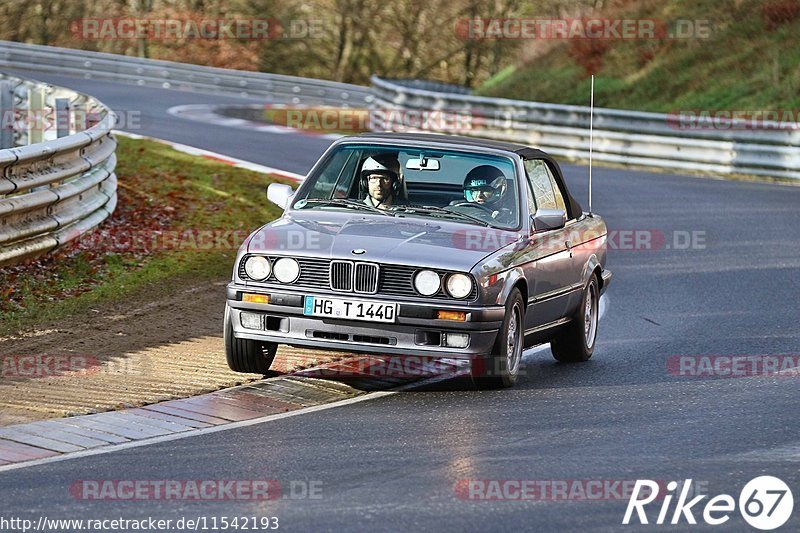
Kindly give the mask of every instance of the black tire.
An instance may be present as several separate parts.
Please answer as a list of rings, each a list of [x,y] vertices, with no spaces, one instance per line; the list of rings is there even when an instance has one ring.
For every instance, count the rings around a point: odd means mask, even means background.
[[[524,346],[525,305],[519,289],[514,288],[508,298],[506,304],[505,317],[493,348],[491,356],[471,361],[471,377],[477,387],[483,389],[510,388],[516,383],[522,361],[522,353]],[[513,352],[512,357],[508,355]]]
[[[239,339],[234,336],[230,313],[230,308],[226,306],[224,318],[224,343],[227,362],[230,369],[236,372],[266,375],[275,357],[278,345],[274,343],[257,341],[249,339]]]
[[[551,341],[551,351],[555,359],[561,362],[568,363],[586,362],[592,357],[596,341],[599,319],[599,287],[597,277],[593,274],[583,292],[579,308],[569,325]],[[591,307],[587,307],[587,301]]]

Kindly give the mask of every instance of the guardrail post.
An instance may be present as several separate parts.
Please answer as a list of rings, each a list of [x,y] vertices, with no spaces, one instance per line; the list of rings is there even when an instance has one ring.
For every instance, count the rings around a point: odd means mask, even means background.
[[[43,142],[44,138],[45,100],[45,89],[40,87],[34,87],[29,89],[28,104],[28,144],[34,144]]]
[[[57,137],[60,138],[68,136],[70,131],[70,102],[68,98],[57,98],[55,101],[55,111],[56,121]]]
[[[72,127],[77,131],[83,131],[87,129],[87,115],[86,106],[83,102],[78,102],[72,106],[72,120],[73,124]]]
[[[13,148],[14,142],[14,133],[13,129],[14,119],[14,101],[12,84],[8,81],[0,81],[0,149]]]

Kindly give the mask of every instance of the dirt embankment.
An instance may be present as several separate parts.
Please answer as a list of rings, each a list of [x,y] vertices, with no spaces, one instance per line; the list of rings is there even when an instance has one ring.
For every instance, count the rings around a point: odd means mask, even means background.
[[[82,316],[72,317],[18,336],[0,338],[0,355],[3,364],[0,380],[0,426],[74,414],[81,414],[152,403],[216,390],[255,380],[262,376],[234,373],[228,369],[223,348],[222,329],[225,295],[225,281],[197,283],[190,279],[147,287],[122,301],[110,302],[91,309]],[[279,373],[341,358],[341,354],[292,349],[281,347],[273,367]]]

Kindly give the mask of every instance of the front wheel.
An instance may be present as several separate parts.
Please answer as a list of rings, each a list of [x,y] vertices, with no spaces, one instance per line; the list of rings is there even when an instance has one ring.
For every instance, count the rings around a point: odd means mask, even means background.
[[[505,318],[492,351],[492,355],[485,359],[479,359],[471,361],[471,374],[473,381],[481,389],[513,387],[517,380],[521,363],[524,339],[524,330],[525,308],[520,291],[515,288],[510,294],[505,307]]]
[[[278,346],[276,343],[236,338],[233,331],[230,308],[226,305],[224,320],[224,343],[227,362],[230,369],[236,372],[259,374],[266,375],[275,357]]]
[[[584,290],[579,308],[571,323],[551,342],[551,350],[555,359],[561,362],[570,363],[587,361],[592,357],[596,339],[599,319],[599,298],[598,281],[596,275],[593,275]]]

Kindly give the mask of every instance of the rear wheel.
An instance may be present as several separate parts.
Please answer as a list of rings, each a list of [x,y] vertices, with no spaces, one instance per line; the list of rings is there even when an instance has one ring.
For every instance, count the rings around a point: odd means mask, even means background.
[[[567,363],[582,362],[588,361],[592,357],[596,339],[599,317],[599,294],[597,276],[593,274],[583,293],[581,303],[577,312],[570,323],[556,338],[551,341],[551,350],[556,360]]]
[[[505,317],[490,357],[483,359],[473,360],[471,366],[471,373],[473,381],[481,389],[512,387],[517,380],[522,359],[524,336],[524,322],[525,312],[524,303],[520,291],[515,288],[510,294],[506,304]]]
[[[277,343],[259,341],[248,339],[240,339],[235,337],[233,331],[230,308],[226,305],[224,320],[224,343],[227,362],[230,369],[237,372],[260,374],[264,375],[267,373],[274,359],[278,347]]]

